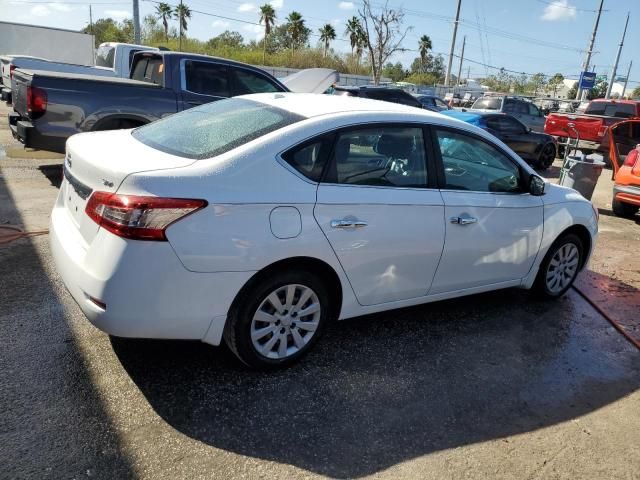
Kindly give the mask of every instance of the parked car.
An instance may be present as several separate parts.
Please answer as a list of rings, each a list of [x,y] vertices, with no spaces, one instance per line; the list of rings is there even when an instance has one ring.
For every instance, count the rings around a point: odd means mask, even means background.
[[[476,127],[426,110],[360,98],[288,93],[268,93],[233,98],[200,106],[130,131],[96,132],[76,135],[68,140],[62,186],[51,216],[50,239],[54,262],[65,284],[92,324],[114,336],[201,340],[217,346],[223,339],[243,363],[259,368],[277,367],[296,361],[310,349],[329,321],[508,287],[534,288],[549,298],[563,296],[587,261],[597,235],[597,216],[592,205],[573,190],[543,181],[526,163],[488,133]]]
[[[63,153],[66,139],[77,132],[133,128],[192,107],[231,96],[261,92],[285,92],[289,89],[280,81],[256,67],[220,58],[176,52],[160,51],[139,53],[134,56],[130,80],[63,73],[15,70],[14,75],[17,85],[14,112],[9,115],[9,123],[15,137],[29,147]],[[325,74],[329,69],[311,69],[320,75],[322,81],[315,85],[319,91],[324,91],[335,79]],[[295,89],[295,81],[306,87],[312,84],[302,71],[289,77],[289,86]]]
[[[554,161],[556,154],[556,143],[554,138],[548,134],[534,132],[517,119],[507,114],[450,110],[442,113],[448,116],[477,126],[489,132],[506,144],[530,165],[539,169],[547,169]]]
[[[618,122],[610,128],[610,144],[609,153],[614,172],[614,181],[612,205],[612,209],[615,215],[626,218],[633,218],[640,208],[640,119]]]
[[[100,45],[96,52],[95,66],[91,65],[79,65],[59,62],[55,62],[40,58],[21,56],[4,57],[9,65],[7,72],[7,78],[5,78],[5,72],[3,68],[3,85],[9,84],[9,88],[3,86],[2,99],[8,103],[12,103],[12,90],[15,86],[11,81],[11,73],[16,69],[45,71],[113,77],[128,78],[130,74],[130,67],[135,53],[143,51],[157,51],[159,48],[131,44],[107,42]]]
[[[578,132],[580,137],[578,148],[586,155],[596,152],[601,153],[608,159],[609,140],[607,132],[610,127],[621,120],[640,116],[640,101],[629,100],[595,99],[590,102],[583,114],[577,113],[554,113],[549,115],[546,120],[544,131],[558,139],[559,143],[566,142],[568,135],[575,139],[573,129],[569,127],[570,122]],[[564,156],[564,148],[561,144],[558,152],[559,156]]]
[[[419,108],[425,108],[417,98],[409,93],[399,88],[368,86],[335,86],[333,94],[338,95],[366,98],[400,104],[406,105]]]
[[[544,130],[545,118],[539,108],[531,102],[520,97],[504,96],[484,96],[477,99],[470,110],[473,111],[480,111],[498,113],[505,113],[511,115],[536,132],[541,132]]]
[[[422,105],[426,109],[437,112],[440,112],[446,110],[450,110],[451,108],[444,100],[439,97],[431,95],[416,94],[415,97]]]

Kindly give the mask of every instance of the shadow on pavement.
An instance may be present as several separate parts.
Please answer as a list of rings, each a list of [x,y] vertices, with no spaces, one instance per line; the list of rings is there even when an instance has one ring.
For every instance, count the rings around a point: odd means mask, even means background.
[[[332,477],[360,477],[428,453],[531,431],[581,416],[629,394],[640,387],[640,355],[575,293],[555,302],[534,301],[523,291],[507,290],[349,320],[332,325],[314,351],[302,363],[287,370],[269,374],[245,371],[225,348],[212,348],[200,343],[111,339],[117,357],[157,413],[177,430],[204,443],[236,453],[289,464]]]
[[[50,182],[52,186],[59,188],[62,182],[63,174],[63,164],[57,165],[42,165],[38,168],[47,178]]]
[[[33,239],[22,239],[0,248],[0,360],[0,478],[79,478],[85,476],[100,476],[104,478],[129,478],[134,475],[130,462],[122,451],[116,434],[89,372],[85,357],[70,326],[70,317],[61,303],[41,258],[48,258],[48,245],[46,236]],[[23,223],[2,175],[0,175],[0,220],[10,219],[14,223]]]

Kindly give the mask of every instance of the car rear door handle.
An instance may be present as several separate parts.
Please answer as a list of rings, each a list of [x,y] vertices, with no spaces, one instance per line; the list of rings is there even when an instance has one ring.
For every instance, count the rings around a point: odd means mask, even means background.
[[[367,226],[369,223],[362,221],[350,220],[346,220],[331,220],[331,228],[350,229],[361,228]]]
[[[451,224],[468,225],[475,223],[477,223],[478,219],[474,217],[467,216],[465,215],[466,216],[451,217],[450,220]]]

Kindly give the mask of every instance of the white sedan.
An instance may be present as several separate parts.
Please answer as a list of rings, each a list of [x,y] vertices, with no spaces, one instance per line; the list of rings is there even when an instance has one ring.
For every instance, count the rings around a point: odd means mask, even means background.
[[[217,346],[224,339],[240,360],[252,367],[268,368],[290,364],[308,351],[329,321],[509,287],[534,288],[549,298],[564,294],[588,260],[597,234],[597,213],[590,203],[573,190],[544,182],[510,149],[494,137],[474,126],[434,113],[400,105],[351,97],[279,93],[244,96],[207,104],[131,131],[114,131],[79,134],[68,140],[62,187],[51,217],[51,246],[56,265],[69,291],[93,325],[114,336],[201,340]]]

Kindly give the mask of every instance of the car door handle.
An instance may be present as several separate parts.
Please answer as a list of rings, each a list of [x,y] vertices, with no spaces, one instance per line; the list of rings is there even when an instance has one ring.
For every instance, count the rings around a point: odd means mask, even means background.
[[[457,217],[451,217],[449,221],[453,224],[466,225],[477,223],[478,219],[474,217],[466,216],[461,216]]]
[[[364,227],[368,225],[368,223],[363,221],[347,220],[331,220],[331,227],[334,228],[348,229],[353,228],[360,228]]]

